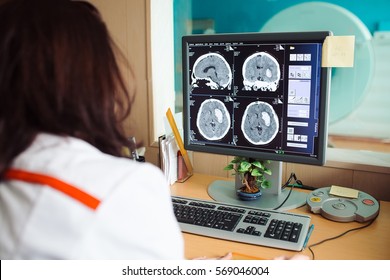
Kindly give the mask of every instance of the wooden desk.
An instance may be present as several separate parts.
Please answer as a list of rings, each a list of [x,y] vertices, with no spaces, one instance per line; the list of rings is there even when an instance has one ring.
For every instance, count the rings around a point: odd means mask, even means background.
[[[349,233],[341,237],[314,247],[315,259],[342,259],[355,260],[362,259],[366,260],[371,259],[390,259],[390,202],[381,201],[381,207],[380,214],[371,226],[360,230]],[[246,244],[184,233],[185,247],[185,254],[188,259],[201,256],[214,257],[220,256],[230,252],[235,252],[260,258],[271,259],[276,256],[283,255],[292,256],[295,252]],[[308,246],[323,240],[340,234],[350,229],[364,225],[356,222],[341,223],[328,220],[319,215],[311,213],[306,206],[296,209],[290,211],[292,212],[310,215],[315,226],[314,230],[309,241]],[[176,183],[171,188],[172,195],[184,196],[211,200],[207,192],[207,187],[213,180],[220,179],[227,179],[206,175],[196,174],[183,183]],[[307,248],[300,253],[311,256],[310,252]]]

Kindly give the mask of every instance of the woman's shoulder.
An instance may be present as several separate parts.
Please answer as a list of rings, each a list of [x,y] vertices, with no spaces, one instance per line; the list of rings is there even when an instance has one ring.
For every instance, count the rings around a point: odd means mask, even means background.
[[[131,187],[135,185],[147,185],[153,189],[168,185],[162,172],[158,167],[150,163],[144,162],[137,162],[128,158],[117,157],[103,153],[93,146],[86,142],[80,139],[69,137],[64,137],[46,134],[40,134],[32,145],[15,160],[14,164],[14,168],[21,169],[50,176],[74,185],[99,197],[104,196],[115,188],[124,185]]]

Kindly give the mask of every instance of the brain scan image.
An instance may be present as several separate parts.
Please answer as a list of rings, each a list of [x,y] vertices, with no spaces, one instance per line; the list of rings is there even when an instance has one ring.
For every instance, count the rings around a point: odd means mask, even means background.
[[[279,120],[277,115],[272,106],[267,103],[259,101],[257,101],[249,104],[246,108],[242,119],[241,128],[245,138],[251,143],[255,145],[262,145],[267,144],[272,141],[275,137],[279,129]]]
[[[216,53],[209,53],[199,57],[195,62],[193,67],[192,80],[192,85],[196,87],[201,87],[204,85],[211,89],[230,89],[232,81],[232,71],[224,57]]]
[[[275,58],[269,54],[264,52],[260,52],[252,55],[247,58],[244,62],[242,72],[244,81],[243,81],[245,90],[264,91],[270,91],[274,92],[278,87],[281,74],[280,73],[280,68],[279,64]]]
[[[231,125],[231,121],[229,113],[224,103],[219,100],[210,98],[202,102],[197,115],[197,126],[201,135],[205,138],[209,140],[218,140],[223,138],[227,133]]]

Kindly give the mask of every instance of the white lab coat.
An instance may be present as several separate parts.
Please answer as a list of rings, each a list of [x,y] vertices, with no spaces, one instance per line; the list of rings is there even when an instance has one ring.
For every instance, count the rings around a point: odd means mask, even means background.
[[[103,153],[84,141],[74,138],[44,134],[40,134],[31,146],[14,160],[12,168],[51,176],[77,187],[101,201],[96,210],[91,209],[69,196],[51,187],[28,183],[18,180],[8,180],[0,182],[0,259],[184,259],[184,253],[182,235],[173,213],[169,187],[161,171],[150,163],[140,163],[127,159],[114,157]]]

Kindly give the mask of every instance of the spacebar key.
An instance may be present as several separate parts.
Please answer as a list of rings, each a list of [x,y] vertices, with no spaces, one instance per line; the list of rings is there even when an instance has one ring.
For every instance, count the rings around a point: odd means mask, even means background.
[[[179,223],[194,224],[195,220],[190,218],[188,218],[176,217]]]

